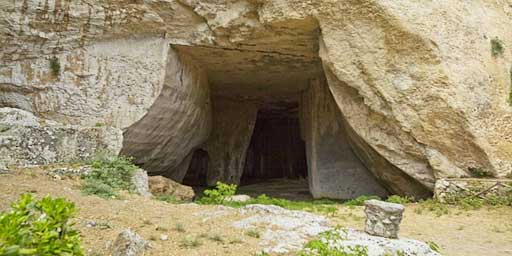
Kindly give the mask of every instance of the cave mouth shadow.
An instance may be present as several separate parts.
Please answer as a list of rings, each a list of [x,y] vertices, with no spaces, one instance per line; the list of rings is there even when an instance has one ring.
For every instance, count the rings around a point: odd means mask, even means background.
[[[263,108],[258,111],[255,125],[249,146],[246,153],[246,159],[244,169],[239,188],[240,193],[252,196],[257,196],[263,194],[273,197],[283,198],[291,200],[300,200],[313,199],[309,193],[308,172],[305,143],[301,136],[299,114],[299,103],[295,102],[281,102],[267,108]]]

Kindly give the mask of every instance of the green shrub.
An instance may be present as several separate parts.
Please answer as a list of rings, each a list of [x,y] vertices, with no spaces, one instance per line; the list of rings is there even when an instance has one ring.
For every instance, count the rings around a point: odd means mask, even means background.
[[[88,174],[81,177],[84,181],[82,189],[86,194],[92,194],[107,198],[113,198],[118,197],[118,192],[121,190],[133,191],[133,185],[131,181],[131,178],[134,172],[138,167],[131,163],[131,159],[120,156],[115,156],[105,153],[101,153],[90,163],[93,170]]]
[[[491,48],[492,56],[495,57],[502,56],[504,53],[504,48],[503,43],[499,38],[495,37],[496,38],[491,39]]]
[[[227,197],[235,195],[237,189],[237,185],[233,184],[226,184],[221,182],[217,182],[216,187],[212,189],[208,189],[203,192],[204,196],[199,199],[198,202],[204,204],[222,204],[225,200]]]
[[[373,199],[380,200],[381,200],[381,198],[377,196],[367,195],[363,195],[356,198],[345,202],[344,205],[351,206],[363,206],[365,201]]]
[[[389,196],[386,201],[391,203],[404,204],[410,203],[414,201],[414,198],[412,197],[406,196],[402,197],[397,195],[391,195],[393,196]]]
[[[8,212],[4,212],[0,213],[0,255],[84,255],[81,245],[79,233],[73,229],[73,224],[68,222],[75,212],[75,204],[62,198],[54,199],[48,196],[38,201],[34,201],[33,196],[26,194],[21,196],[20,200],[12,204],[12,210]]]

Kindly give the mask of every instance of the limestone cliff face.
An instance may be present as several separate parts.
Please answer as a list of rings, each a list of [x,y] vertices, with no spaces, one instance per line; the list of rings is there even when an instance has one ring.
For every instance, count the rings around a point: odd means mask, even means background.
[[[431,191],[435,180],[442,177],[470,175],[469,168],[481,168],[501,178],[512,171],[512,108],[510,103],[512,54],[512,7],[508,1],[402,1],[382,0],[314,1],[292,0],[153,0],[149,1],[101,0],[22,0],[24,1],[0,1],[0,106],[25,110],[41,118],[69,125],[92,126],[110,126],[125,130],[125,150],[156,171],[173,170],[179,180],[194,148],[200,147],[212,129],[209,125],[210,112],[205,105],[209,89],[212,95],[266,103],[285,99],[288,94],[298,94],[308,88],[309,80],[325,76],[356,157],[386,186],[396,188],[401,193],[413,193],[405,183],[416,182]],[[169,80],[183,63],[169,61],[174,51],[171,45],[208,78],[209,83],[189,83],[194,89],[182,89],[180,79]],[[168,101],[182,94],[180,107]]]

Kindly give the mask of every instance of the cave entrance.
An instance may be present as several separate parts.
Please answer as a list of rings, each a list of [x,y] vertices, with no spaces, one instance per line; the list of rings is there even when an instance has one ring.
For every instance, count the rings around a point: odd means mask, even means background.
[[[308,172],[305,143],[301,137],[299,114],[299,102],[285,103],[275,104],[273,108],[265,108],[258,111],[256,120],[251,140],[246,155],[246,159],[243,173],[240,183],[239,192],[253,196],[257,196],[261,194],[266,194],[270,196],[289,199],[309,199],[310,197],[308,181],[307,180]]]

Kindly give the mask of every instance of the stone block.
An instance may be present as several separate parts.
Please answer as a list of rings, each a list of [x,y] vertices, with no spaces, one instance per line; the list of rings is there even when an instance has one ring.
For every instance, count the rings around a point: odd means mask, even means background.
[[[366,222],[365,228],[365,232],[371,235],[383,237],[388,238],[398,238],[399,228],[405,206],[398,204],[385,202],[377,200],[369,200],[365,202],[365,213],[367,217]]]

